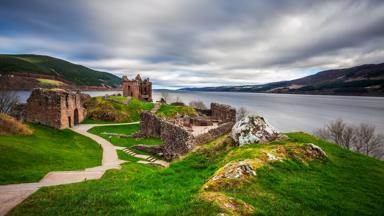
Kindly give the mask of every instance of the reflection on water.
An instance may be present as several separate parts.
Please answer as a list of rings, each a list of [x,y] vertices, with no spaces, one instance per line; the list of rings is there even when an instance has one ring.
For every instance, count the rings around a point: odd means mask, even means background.
[[[228,104],[237,108],[241,107],[245,107],[250,113],[262,115],[277,129],[284,132],[293,131],[300,131],[311,132],[315,129],[323,126],[326,122],[340,118],[350,123],[357,124],[364,122],[375,125],[379,133],[384,134],[384,98],[376,97],[338,96],[310,95],[267,94],[263,93],[246,93],[224,92],[182,92],[170,91],[169,94],[174,101],[178,96],[183,102],[188,103],[193,100],[200,100],[204,102],[208,105],[212,102],[216,102]],[[92,96],[99,96],[107,94],[116,94],[122,92],[116,91],[87,91]],[[23,92],[17,92],[23,102],[29,97],[30,92],[21,91]],[[154,100],[159,100],[161,92],[154,90],[153,95]]]

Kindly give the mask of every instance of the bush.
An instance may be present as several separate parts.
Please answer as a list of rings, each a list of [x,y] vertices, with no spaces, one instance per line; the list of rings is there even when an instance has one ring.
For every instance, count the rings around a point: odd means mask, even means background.
[[[197,109],[201,109],[203,110],[208,109],[206,105],[205,105],[203,101],[191,101],[189,104],[189,106],[193,107]]]
[[[23,135],[29,135],[33,133],[33,131],[26,125],[18,121],[14,118],[6,114],[0,113],[0,135],[14,135],[18,134]]]

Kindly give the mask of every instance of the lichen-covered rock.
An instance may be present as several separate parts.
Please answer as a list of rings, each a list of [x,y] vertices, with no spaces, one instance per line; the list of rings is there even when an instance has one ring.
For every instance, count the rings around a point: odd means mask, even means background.
[[[215,204],[220,208],[226,212],[227,213],[221,213],[217,215],[247,215],[255,212],[255,208],[251,205],[239,199],[236,199],[227,195],[223,193],[213,192],[205,192],[200,194],[200,198],[204,200],[209,202],[213,202]]]
[[[265,143],[276,139],[279,137],[279,133],[271,126],[265,121],[263,117],[259,116],[246,116],[240,120],[234,125],[232,129],[231,136],[239,146],[256,143]]]
[[[327,157],[326,153],[318,146],[312,143],[307,143],[309,144],[305,144],[306,150],[306,155],[310,157],[310,158],[323,159]]]

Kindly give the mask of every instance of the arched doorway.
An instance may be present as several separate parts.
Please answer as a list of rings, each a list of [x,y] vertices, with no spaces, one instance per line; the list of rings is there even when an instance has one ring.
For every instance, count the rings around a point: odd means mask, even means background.
[[[78,117],[79,113],[78,115],[78,109],[75,109],[74,112],[74,125],[80,124],[79,123],[79,115]]]

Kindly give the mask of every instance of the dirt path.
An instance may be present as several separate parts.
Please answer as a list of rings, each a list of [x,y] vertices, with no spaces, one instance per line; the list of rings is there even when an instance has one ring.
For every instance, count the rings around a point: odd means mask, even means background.
[[[74,183],[101,178],[105,172],[110,169],[120,169],[120,164],[126,161],[119,160],[115,148],[111,143],[104,139],[88,132],[89,129],[95,126],[107,126],[120,125],[135,124],[139,122],[134,122],[132,123],[106,124],[85,124],[76,126],[71,130],[90,138],[97,142],[101,146],[103,150],[102,165],[100,166],[90,168],[80,171],[55,171],[47,173],[39,182],[33,183],[26,183],[6,185],[0,186],[0,216],[3,216],[18,204],[20,203],[37,190],[42,187]]]

